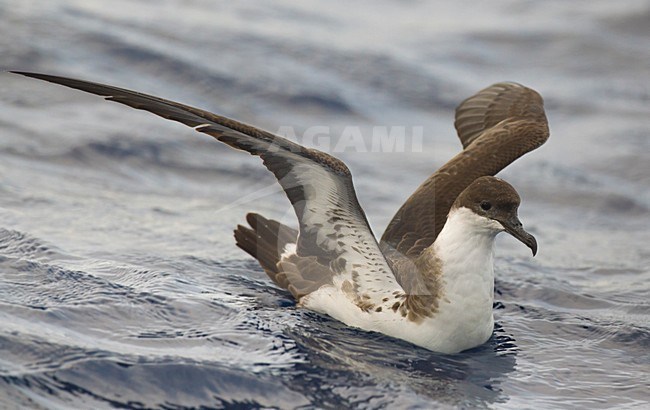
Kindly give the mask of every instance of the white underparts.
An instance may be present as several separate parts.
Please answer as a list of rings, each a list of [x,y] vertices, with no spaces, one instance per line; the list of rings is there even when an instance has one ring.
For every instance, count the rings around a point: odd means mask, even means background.
[[[334,280],[334,285],[326,285],[302,299],[302,305],[310,309],[327,314],[351,326],[384,333],[432,350],[447,353],[456,353],[482,344],[491,336],[494,323],[492,308],[494,276],[493,263],[494,238],[503,228],[498,222],[478,215],[466,208],[458,208],[451,211],[444,227],[433,245],[426,249],[424,256],[439,259],[442,270],[442,294],[437,311],[431,316],[415,323],[389,307],[379,310],[363,311],[345,291],[341,281]],[[394,289],[385,289],[391,304],[395,301]]]

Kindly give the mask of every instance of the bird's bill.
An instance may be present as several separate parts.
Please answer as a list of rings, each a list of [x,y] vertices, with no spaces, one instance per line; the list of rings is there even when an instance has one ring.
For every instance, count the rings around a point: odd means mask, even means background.
[[[532,252],[533,256],[535,256],[537,252],[537,242],[534,236],[524,230],[523,226],[519,219],[516,216],[505,221],[500,221],[504,228],[506,232],[507,232],[530,248]]]

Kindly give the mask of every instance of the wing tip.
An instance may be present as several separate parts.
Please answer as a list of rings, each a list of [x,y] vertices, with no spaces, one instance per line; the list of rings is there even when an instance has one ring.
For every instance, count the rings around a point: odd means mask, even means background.
[[[43,80],[47,80],[47,78],[54,78],[55,76],[48,75],[39,73],[26,71],[18,70],[9,70],[6,72],[13,74],[21,75],[24,76]]]

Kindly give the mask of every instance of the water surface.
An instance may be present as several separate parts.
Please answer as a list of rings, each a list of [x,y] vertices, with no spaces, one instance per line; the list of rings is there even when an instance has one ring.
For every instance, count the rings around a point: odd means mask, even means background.
[[[360,331],[296,307],[288,294],[273,286],[256,263],[233,245],[232,230],[250,210],[293,223],[290,206],[258,159],[231,150],[183,126],[68,89],[3,73],[0,83],[0,408],[93,408],[272,407],[283,408],[643,408],[648,405],[650,354],[650,102],[649,1],[529,2],[501,0],[482,5],[467,1],[292,2],[134,1],[91,2],[78,0],[38,2],[0,0],[2,68],[48,72],[110,83],[189,103],[275,131],[293,129],[299,141],[311,126],[328,126],[331,148],[346,128],[357,127],[369,145],[373,126],[423,128],[422,149],[387,152],[334,152],[352,168],[358,195],[376,233],[382,231],[398,207],[423,179],[460,149],[453,128],[453,109],[459,101],[495,81],[512,80],[531,86],[543,94],[551,127],[550,142],[501,173],[524,197],[519,216],[541,244],[537,258],[511,237],[498,238],[496,264],[496,333],[486,345],[455,356],[439,355],[384,336]]]

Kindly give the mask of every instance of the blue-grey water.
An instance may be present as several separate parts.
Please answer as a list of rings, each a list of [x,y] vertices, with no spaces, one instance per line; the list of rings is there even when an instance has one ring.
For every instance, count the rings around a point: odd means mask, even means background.
[[[623,409],[650,407],[650,1],[358,1],[184,1],[0,0],[0,277],[0,408],[387,408]],[[6,73],[8,69],[46,72],[105,82],[178,100],[276,131],[293,132],[299,141],[329,149],[351,167],[361,202],[376,233],[381,233],[397,208],[422,180],[461,148],[453,128],[453,109],[463,98],[496,81],[511,80],[533,87],[544,96],[552,133],[548,143],[500,173],[522,193],[521,219],[541,244],[536,258],[520,243],[502,234],[497,243],[495,313],[498,328],[489,343],[458,355],[440,355],[388,337],[352,329],[326,317],[297,308],[289,295],[271,284],[257,263],[233,245],[232,230],[250,210],[294,224],[289,204],[258,159],[230,149],[186,127],[79,92]],[[404,148],[372,150],[373,126],[404,127],[406,137],[422,129],[422,145],[408,138]],[[366,143],[335,149],[345,132],[356,132]],[[304,137],[317,126],[321,133],[317,142]]]

